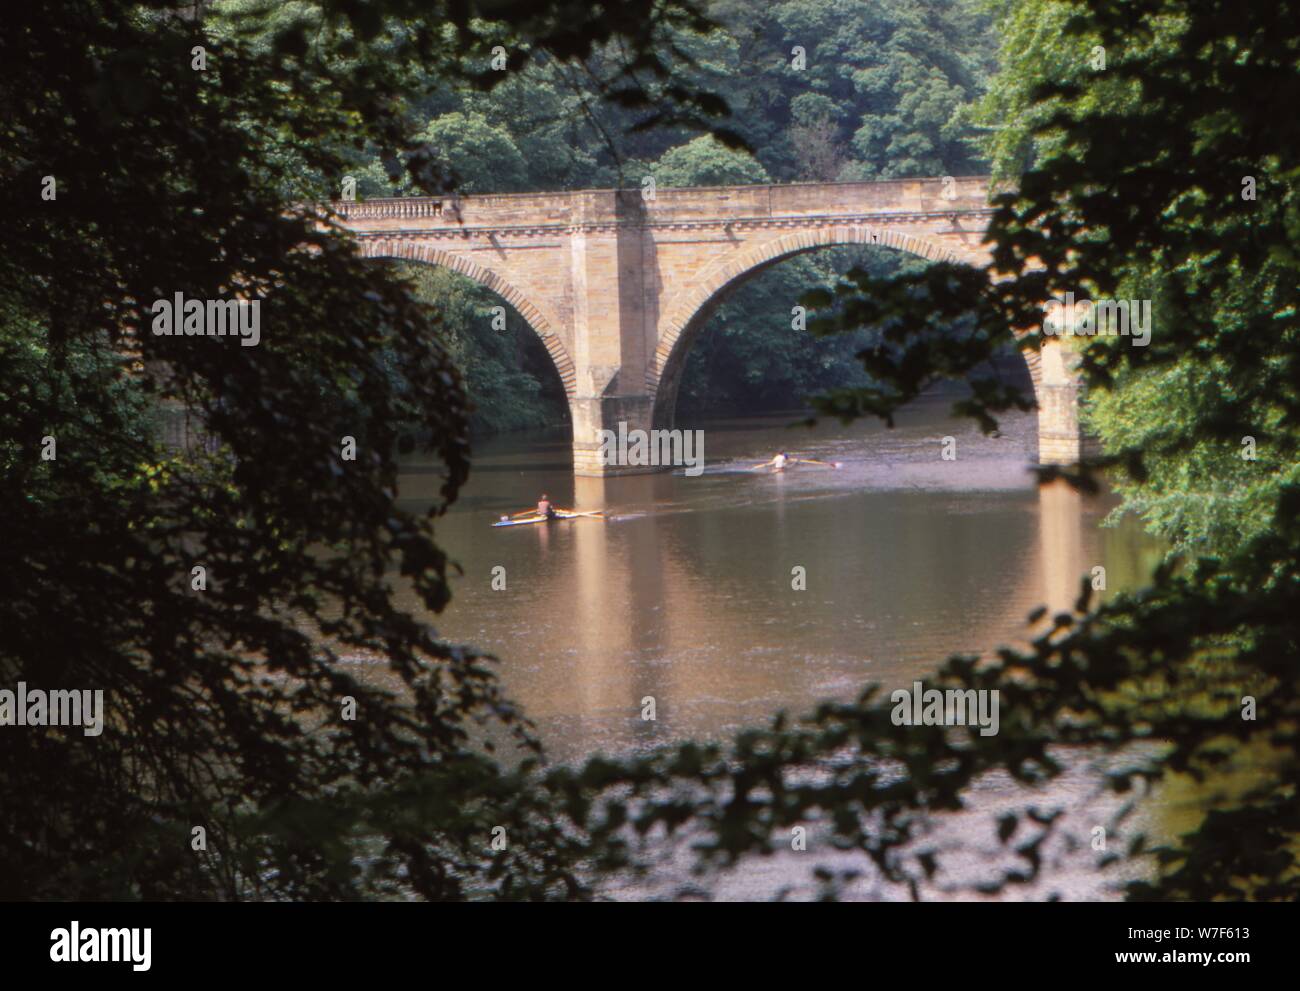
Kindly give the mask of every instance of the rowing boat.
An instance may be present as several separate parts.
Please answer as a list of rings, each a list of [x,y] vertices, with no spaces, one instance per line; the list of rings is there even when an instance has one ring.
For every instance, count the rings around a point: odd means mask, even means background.
[[[844,466],[842,462],[828,462],[815,459],[806,459],[789,457],[784,464],[779,466],[770,461],[752,466],[749,470],[771,469],[771,473],[780,473],[793,466],[803,464],[838,469]]]
[[[522,525],[530,525],[561,520],[568,520],[581,517],[602,518],[603,514],[597,511],[586,511],[582,512],[557,510],[553,516],[549,517],[538,515],[517,519],[510,519],[504,518],[491,525],[495,527],[502,527]]]

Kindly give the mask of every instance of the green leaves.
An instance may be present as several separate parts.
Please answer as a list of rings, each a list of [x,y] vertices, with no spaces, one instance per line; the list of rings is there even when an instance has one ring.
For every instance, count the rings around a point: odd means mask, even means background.
[[[577,839],[558,829],[559,812],[479,753],[487,726],[498,743],[530,755],[539,750],[528,723],[501,694],[491,666],[473,651],[449,645],[397,605],[392,578],[405,575],[426,611],[448,602],[447,558],[432,540],[431,520],[394,503],[398,455],[416,429],[442,470],[441,512],[468,476],[468,413],[462,381],[430,312],[391,269],[358,258],[354,245],[303,203],[335,195],[359,144],[394,162],[417,143],[407,115],[415,84],[464,84],[468,70],[447,55],[445,22],[476,44],[494,37],[474,5],[418,11],[403,2],[221,5],[203,21],[175,18],[167,5],[101,2],[17,11],[0,25],[0,99],[15,112],[0,147],[9,223],[0,234],[0,497],[8,528],[0,577],[0,683],[59,681],[110,695],[109,727],[91,750],[30,734],[0,752],[0,787],[28,798],[0,804],[0,894],[10,898],[580,897]],[[566,4],[496,6],[517,23],[505,37],[518,53],[551,44],[574,53],[619,38],[635,58],[653,39],[652,21],[679,16],[671,6],[626,5],[600,22],[558,18]],[[178,292],[195,299],[257,298],[264,317],[259,347],[148,333],[151,301]],[[149,410],[167,401],[202,434],[185,457],[169,458],[149,428]],[[208,834],[206,851],[156,852],[200,823]],[[357,656],[382,661],[391,692],[358,677]],[[498,825],[511,837],[507,851],[488,850],[487,833]],[[44,434],[58,436],[58,461],[36,457]],[[189,67],[194,43],[208,49],[207,69]],[[40,198],[43,175],[57,178],[57,199]],[[207,588],[190,588],[192,564],[206,568]],[[356,460],[340,458],[342,437],[356,441]]]
[[[1093,419],[1109,449],[1099,464],[1124,473],[1126,498],[1194,556],[1166,561],[1140,593],[1112,598],[1089,612],[1091,587],[1024,651],[1002,649],[998,661],[976,666],[954,657],[936,674],[936,684],[999,690],[1010,719],[993,739],[912,733],[889,722],[887,709],[866,698],[856,705],[823,705],[797,723],[735,740],[721,775],[699,771],[689,781],[706,840],[696,846],[703,867],[770,849],[774,819],[753,788],[758,776],[786,798],[782,817],[830,817],[840,835],[870,854],[881,876],[921,894],[923,881],[943,876],[943,859],[909,841],[932,810],[955,807],[994,768],[1034,786],[1060,774],[1074,754],[1123,753],[1126,768],[1105,778],[1115,793],[1128,793],[1137,779],[1174,789],[1191,780],[1185,801],[1200,810],[1162,846],[1135,835],[1096,860],[1102,870],[1126,856],[1144,859],[1149,878],[1128,886],[1135,898],[1293,899],[1297,896],[1295,790],[1298,783],[1300,552],[1293,493],[1300,464],[1296,258],[1293,191],[1270,178],[1273,198],[1242,209],[1242,175],[1295,175],[1292,117],[1273,114],[1260,94],[1294,88],[1295,12],[1290,4],[1238,13],[1184,3],[1076,4],[1031,1],[1011,7],[1005,27],[1007,70],[995,89],[999,171],[1018,176],[1018,188],[1001,196],[990,231],[995,263],[985,272],[940,267],[888,280],[855,271],[834,292],[812,291],[803,302],[825,309],[809,326],[818,334],[841,334],[871,325],[878,336],[859,356],[875,385],[830,391],[817,401],[821,414],[885,419],[936,378],[969,378],[1001,347],[1037,331],[1044,301],[1057,291],[1153,299],[1157,316],[1149,347],[1095,341],[1081,352],[1083,373],[1096,392]],[[1067,826],[1059,808],[1028,808],[1031,835],[1008,813],[995,826],[1024,862],[978,889],[994,894],[1048,870],[1047,842]],[[992,427],[1001,409],[1023,408],[1024,398],[987,375],[954,411]],[[692,767],[658,755],[625,770],[624,785]],[[888,765],[897,773],[873,788],[849,787],[849,776]],[[1052,469],[1042,477],[1096,486],[1089,473]],[[1239,435],[1247,430],[1268,452],[1243,460]],[[1105,70],[1091,69],[1086,57],[1098,43],[1108,51]],[[646,816],[671,814],[648,796]]]

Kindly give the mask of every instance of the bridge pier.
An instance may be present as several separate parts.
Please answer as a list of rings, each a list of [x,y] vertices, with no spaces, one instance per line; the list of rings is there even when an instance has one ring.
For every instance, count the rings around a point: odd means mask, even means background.
[[[573,436],[574,475],[585,477],[605,477],[656,472],[664,469],[654,466],[632,466],[606,463],[601,454],[601,432],[606,430],[618,435],[620,424],[625,422],[627,431],[642,430],[649,432],[652,427],[653,400],[648,396],[622,396],[574,397],[570,402]]]
[[[1078,415],[1084,391],[1077,371],[1080,356],[1061,338],[1047,338],[1041,348],[1040,381],[1036,383],[1036,396],[1038,404],[1038,461],[1045,465],[1070,465],[1098,452],[1097,440],[1085,434]]]

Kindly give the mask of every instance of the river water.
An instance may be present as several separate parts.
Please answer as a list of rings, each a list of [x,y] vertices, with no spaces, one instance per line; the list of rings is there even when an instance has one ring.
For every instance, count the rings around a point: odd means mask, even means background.
[[[892,689],[925,679],[950,653],[983,653],[1028,640],[1027,614],[1040,604],[1066,610],[1078,594],[1080,577],[1104,566],[1108,594],[1143,583],[1161,550],[1129,520],[1114,528],[1100,527],[1115,498],[1079,496],[1060,485],[1039,489],[1027,467],[1035,459],[1035,416],[1008,416],[995,439],[946,416],[950,399],[932,397],[910,406],[893,430],[868,422],[791,429],[792,415],[687,424],[704,430],[705,473],[693,478],[679,471],[606,480],[573,478],[566,434],[515,435],[476,443],[471,481],[451,512],[437,524],[437,541],[462,568],[449,609],[434,621],[443,636],[498,655],[504,688],[535,722],[553,760],[572,761],[597,753],[622,754],[685,738],[720,740],[785,708],[796,716],[823,698],[850,699],[870,680]],[[807,895],[808,860],[778,855],[713,881],[717,897],[765,897],[788,885]],[[1066,852],[1054,888],[1026,887],[1024,896],[1105,897],[1105,881],[1087,856]],[[543,491],[559,506],[603,509],[619,518],[493,529],[491,522],[534,504]],[[1087,822],[1102,815],[1093,775],[1081,768],[1053,787]],[[408,509],[428,504],[440,481],[434,467],[415,458],[406,464],[399,491]],[[780,450],[844,465],[837,470],[804,466],[778,474],[748,470]],[[997,809],[1020,798],[1009,784],[992,782],[971,811],[985,827]],[[619,897],[663,895],[680,876],[627,884]],[[989,858],[962,854],[949,862],[969,878]],[[896,897],[898,892],[868,885],[855,892],[859,897]],[[956,438],[956,460],[941,458],[943,436]],[[656,720],[641,718],[645,697],[655,699]],[[792,588],[796,568],[804,569],[806,589]]]

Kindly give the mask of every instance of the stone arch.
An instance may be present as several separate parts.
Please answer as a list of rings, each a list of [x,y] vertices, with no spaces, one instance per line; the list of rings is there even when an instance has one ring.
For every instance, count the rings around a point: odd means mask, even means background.
[[[520,290],[495,272],[462,255],[416,241],[367,238],[361,244],[361,252],[364,257],[420,262],[450,269],[490,289],[511,304],[542,341],[562,382],[566,398],[572,400],[575,394],[576,374],[572,358],[548,319]]]
[[[677,390],[690,346],[723,294],[739,282],[786,259],[824,247],[864,244],[889,247],[935,261],[975,264],[984,263],[983,247],[972,247],[963,252],[955,251],[936,236],[896,230],[888,226],[855,225],[830,225],[790,233],[743,248],[740,252],[724,256],[702,270],[674,301],[663,322],[653,360],[647,370],[646,387],[654,402],[653,420],[657,426],[671,426]],[[1035,349],[1022,349],[1036,399],[1041,396],[1042,378],[1041,356]]]

